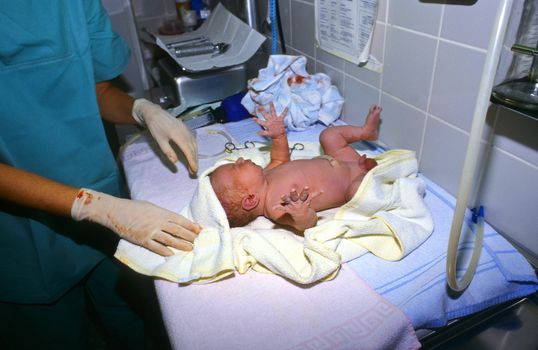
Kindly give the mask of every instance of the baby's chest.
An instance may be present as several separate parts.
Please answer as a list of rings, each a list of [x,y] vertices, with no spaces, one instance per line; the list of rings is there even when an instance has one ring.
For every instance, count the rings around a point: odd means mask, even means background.
[[[288,190],[291,188],[299,189],[305,186],[314,187],[340,182],[346,178],[348,173],[347,169],[331,166],[327,160],[317,159],[315,160],[303,160],[288,162],[272,170],[268,175],[268,179],[272,185],[276,190]]]
[[[272,174],[273,176],[269,177],[270,188],[269,192],[273,198],[279,201],[282,195],[289,195],[293,189],[299,194],[307,188],[310,195],[321,193],[316,201],[323,207],[325,206],[324,202],[336,203],[344,200],[347,190],[351,183],[349,171],[344,167],[334,167],[330,166],[328,161],[322,159],[322,165],[309,162],[303,164],[297,163],[301,167],[288,168]]]

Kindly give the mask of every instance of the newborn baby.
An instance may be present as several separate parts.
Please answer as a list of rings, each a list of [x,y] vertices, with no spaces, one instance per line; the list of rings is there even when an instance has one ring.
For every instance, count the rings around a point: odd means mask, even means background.
[[[323,156],[312,159],[291,161],[284,121],[287,109],[278,117],[271,102],[269,114],[262,107],[260,111],[266,120],[254,119],[264,129],[258,133],[272,139],[271,161],[264,169],[247,159],[240,158],[234,163],[222,165],[214,170],[210,175],[211,184],[228,218],[231,227],[243,226],[262,215],[279,224],[291,227],[300,232],[316,225],[318,218],[315,212],[327,209],[338,207],[349,201],[355,194],[366,173],[377,165],[375,160],[359,154],[349,144],[362,140],[377,140],[381,108],[375,105],[371,106],[365,123],[362,127],[354,126],[336,126],[325,129],[320,135],[320,142],[324,152]]]

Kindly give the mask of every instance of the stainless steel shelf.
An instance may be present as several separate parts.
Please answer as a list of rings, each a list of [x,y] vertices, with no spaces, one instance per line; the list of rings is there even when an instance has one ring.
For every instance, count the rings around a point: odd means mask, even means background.
[[[514,349],[523,350],[538,350],[538,292],[527,297],[495,306],[465,318],[460,319],[439,330],[417,330],[417,335],[424,349],[447,350],[510,350]]]
[[[492,94],[490,100],[493,103],[507,109],[520,113],[532,118],[537,119],[538,119],[538,110],[534,110],[519,108],[502,100],[498,99]]]

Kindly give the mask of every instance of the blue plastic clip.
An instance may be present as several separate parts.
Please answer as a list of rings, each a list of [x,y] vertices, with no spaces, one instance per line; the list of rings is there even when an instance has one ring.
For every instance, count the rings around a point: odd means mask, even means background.
[[[484,208],[485,207],[481,206],[478,208],[473,208],[472,211],[472,220],[475,225],[478,221],[479,216],[480,217],[484,218]]]

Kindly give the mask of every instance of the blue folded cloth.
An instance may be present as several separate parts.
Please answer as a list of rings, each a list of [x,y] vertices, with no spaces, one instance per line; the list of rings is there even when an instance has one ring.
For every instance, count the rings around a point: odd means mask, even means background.
[[[455,198],[425,177],[421,176],[427,184],[427,190],[425,200],[432,213],[435,229],[431,236],[411,254],[399,261],[393,262],[381,260],[371,254],[367,254],[349,263],[355,272],[380,294],[402,309],[411,320],[415,328],[432,328],[445,326],[449,320],[465,316],[506,301],[534,293],[538,290],[538,281],[534,270],[527,260],[505,239],[490,226],[485,223],[484,232],[484,242],[476,273],[470,285],[461,295],[457,295],[449,290],[446,280],[446,252],[455,204]],[[473,250],[474,234],[471,230],[465,230],[465,224],[460,238],[458,257],[463,262],[456,267],[461,278],[467,267]],[[470,228],[470,212],[465,222]]]

